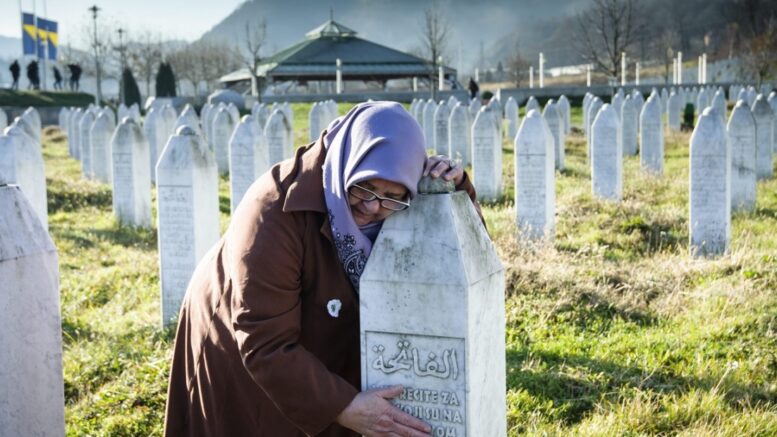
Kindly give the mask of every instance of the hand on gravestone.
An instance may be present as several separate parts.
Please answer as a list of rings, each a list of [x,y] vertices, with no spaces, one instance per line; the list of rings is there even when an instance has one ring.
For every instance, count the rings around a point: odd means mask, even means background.
[[[457,186],[462,182],[464,174],[463,167],[454,160],[444,155],[433,155],[435,156],[428,157],[424,169],[423,176],[431,175],[434,178],[442,177],[445,181],[453,181],[455,186]]]
[[[402,394],[403,386],[392,386],[394,387],[380,388],[360,392],[340,414],[336,419],[338,423],[367,437],[377,436],[394,436],[423,437],[431,435],[431,427],[422,421],[402,411],[388,401]]]

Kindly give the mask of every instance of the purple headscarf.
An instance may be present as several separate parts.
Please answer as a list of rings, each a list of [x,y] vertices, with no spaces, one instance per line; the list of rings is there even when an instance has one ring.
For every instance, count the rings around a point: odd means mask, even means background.
[[[418,182],[421,177],[426,157],[425,144],[421,129],[417,122],[400,104],[392,102],[370,102],[357,105],[346,114],[330,123],[324,142],[327,152],[323,168],[323,179],[324,195],[337,252],[345,271],[358,293],[359,280],[371,251],[372,245],[382,223],[372,223],[360,228],[353,218],[348,198],[348,188],[355,184],[369,179],[380,178],[403,185],[409,190],[411,198],[416,195]]]

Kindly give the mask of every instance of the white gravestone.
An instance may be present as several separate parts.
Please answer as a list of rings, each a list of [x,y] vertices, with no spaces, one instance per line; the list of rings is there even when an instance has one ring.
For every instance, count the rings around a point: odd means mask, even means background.
[[[227,174],[229,170],[229,152],[228,150],[230,138],[234,130],[235,125],[232,119],[232,116],[227,108],[222,108],[216,111],[210,130],[212,135],[210,143],[213,149],[215,155],[219,173],[223,174]]]
[[[230,114],[233,126],[236,126],[241,120],[239,109],[237,107],[234,103],[229,103],[226,108],[229,113]],[[230,132],[230,136],[231,134],[233,132]]]
[[[449,132],[449,149],[446,154],[466,167],[471,164],[470,144],[471,138],[470,132],[468,108],[459,102],[452,109],[448,124]]]
[[[58,260],[55,246],[19,187],[7,184],[0,173],[0,237],[0,308],[2,308],[0,337],[0,433],[4,436],[65,436],[64,399]]]
[[[178,116],[176,111],[171,105],[167,104],[162,107],[162,113],[166,129],[165,141],[159,145],[163,148],[159,150],[157,154],[161,155],[163,149],[169,139],[169,137],[175,134],[175,127],[177,120]]]
[[[722,119],[725,125],[727,117],[727,103],[724,95],[722,91],[716,92],[711,101],[711,107],[713,107],[716,112]]]
[[[668,103],[669,95],[669,91],[665,88],[664,87],[661,91],[661,106],[662,114],[667,112]]]
[[[286,139],[287,131],[285,126],[286,118],[280,110],[276,109],[270,116],[264,129],[264,134],[267,144],[269,160],[269,165],[271,166],[286,159],[287,137]]]
[[[8,125],[8,119],[7,115],[4,110],[0,107],[0,133],[2,133]]]
[[[70,156],[76,159],[80,159],[80,151],[79,126],[80,119],[84,113],[82,108],[76,108],[71,114],[70,118],[68,121],[68,147]]]
[[[91,142],[90,133],[92,125],[95,119],[95,115],[91,109],[82,116],[79,122],[79,130],[80,152],[79,154],[81,162],[82,176],[90,180],[93,176],[92,161]]]
[[[67,134],[68,123],[70,114],[70,109],[66,107],[62,107],[59,112],[58,117],[58,127],[63,133]],[[0,132],[4,128],[3,119],[4,113],[0,115]],[[0,112],[2,112],[1,108]]]
[[[266,144],[263,132],[258,126],[253,116],[245,116],[235,130],[229,142],[229,152],[230,156],[229,163],[231,212],[235,210],[247,190],[255,180],[270,168]]]
[[[514,141],[520,122],[519,113],[519,109],[517,103],[513,97],[509,97],[505,104],[505,117],[507,121],[507,134],[510,141]]]
[[[162,154],[157,165],[158,219],[158,240],[159,244],[162,318],[162,326],[168,326],[177,317],[188,283],[197,264],[202,257],[219,239],[218,171],[214,156],[195,130],[185,125],[179,129],[176,135],[171,137]]]
[[[558,117],[550,117],[550,111],[555,111],[555,104],[546,105],[545,114],[541,115],[537,110],[530,111],[523,120],[515,140],[515,219],[521,237],[530,239],[553,238],[555,227],[555,177],[554,140],[551,133],[552,127],[546,122],[546,118],[556,118],[555,129],[559,130],[564,128],[558,124]]]
[[[563,117],[560,113],[557,102],[556,104],[551,98],[546,104],[545,108],[542,115],[552,136],[553,149],[554,155],[554,168],[563,169],[564,167],[564,156],[563,121]]]
[[[115,130],[115,126],[112,117],[109,113],[110,109],[105,108],[101,111],[92,125],[89,135],[91,146],[91,159],[94,178],[103,183],[112,183],[112,150],[111,139]]]
[[[744,100],[739,100],[732,112],[727,127],[727,139],[731,155],[731,201],[732,209],[750,211],[754,209],[756,200],[756,187],[757,183],[756,170],[756,147],[755,143],[756,131],[755,121],[749,108]]]
[[[315,102],[312,106],[309,112],[309,141],[313,142],[317,140],[320,134],[325,128],[324,124],[326,119],[324,118],[326,109],[323,102]]]
[[[640,114],[640,164],[642,169],[657,175],[663,175],[664,159],[664,138],[662,106],[658,97],[649,97]]]
[[[117,127],[111,141],[112,154],[113,200],[113,212],[119,222],[126,225],[147,228],[151,226],[151,184],[149,162],[149,147],[140,127],[133,118],[128,116]]]
[[[588,134],[588,130],[590,126],[588,119],[588,114],[589,106],[591,102],[593,96],[588,92],[584,95],[582,103],[583,123],[583,128],[586,138],[587,142],[589,137]]]
[[[638,147],[637,145],[639,114],[637,107],[640,106],[630,95],[625,98],[623,103],[620,116],[621,136],[622,147],[624,155],[633,156],[637,154]]]
[[[407,212],[393,215],[386,220],[372,250],[360,282],[359,306],[360,310],[361,364],[362,389],[402,384],[404,392],[392,401],[397,407],[431,425],[433,436],[506,436],[506,377],[504,295],[505,279],[502,264],[468,196],[463,192],[450,193],[433,187],[425,188],[422,180],[418,198]]]
[[[604,104],[593,122],[591,130],[592,148],[592,189],[595,196],[609,200],[618,201],[622,200],[623,158],[623,153],[621,149],[621,142],[617,139],[620,135],[620,126],[614,109],[608,104]]]
[[[469,115],[471,120],[474,120],[480,111],[482,105],[479,99],[475,98],[476,99],[473,99],[469,102],[468,107]]]
[[[476,117],[472,127],[472,169],[474,181],[477,187],[478,198],[483,200],[494,201],[500,197],[501,193],[502,153],[500,139],[493,120],[494,113],[484,106]]]
[[[621,123],[623,122],[622,115],[622,111],[624,102],[624,98],[621,93],[619,89],[619,93],[615,94],[612,98],[610,103],[613,108],[618,116]]]
[[[437,107],[434,114],[434,148],[436,154],[443,154],[447,155],[449,151],[449,138],[448,125],[450,114],[447,103],[443,101]]]
[[[141,122],[141,116],[138,104],[134,103],[130,106],[129,111],[129,116],[139,125]]]
[[[571,130],[570,117],[571,119],[571,109],[570,104],[568,99],[564,94],[559,97],[558,103],[563,115],[564,119],[564,134],[566,135],[570,134]]]
[[[204,122],[202,127],[203,135],[204,139],[209,142],[211,138],[211,134],[210,130],[212,122],[212,118],[211,113],[216,107],[213,103],[207,103],[201,108],[200,115],[201,118]]]
[[[259,129],[263,130],[271,113],[270,112],[268,107],[262,103],[256,103],[252,109],[252,114],[254,117],[259,128]]]
[[[777,154],[777,92],[772,91],[769,95],[767,100],[771,108],[774,115],[774,123],[772,145],[773,143],[773,152]]]
[[[681,96],[673,92],[672,92],[668,100],[667,108],[668,118],[668,126],[670,130],[676,131],[680,131],[681,125],[682,101],[683,100]]]
[[[758,179],[762,179],[771,178],[773,174],[773,148],[772,144],[774,124],[774,114],[770,106],[763,95],[759,94],[756,99],[752,111],[756,125],[756,172]]]
[[[168,132],[169,128],[165,123],[162,106],[157,108],[151,108],[147,113],[142,127],[144,134],[149,146],[149,167],[152,184],[156,182],[155,167],[162,148],[165,144],[169,136]]]
[[[592,125],[600,110],[603,104],[602,100],[595,96],[593,96],[587,110],[588,115],[587,120],[588,125],[587,132],[587,136],[588,152],[589,162],[591,159],[591,143]],[[621,118],[617,114],[616,115],[617,118]]]
[[[431,98],[424,103],[422,114],[423,121],[422,125],[427,149],[434,148],[434,132],[435,128],[434,123],[434,114],[437,107],[436,103]]]
[[[0,135],[0,176],[8,183],[18,185],[21,189],[32,206],[44,228],[48,230],[47,190],[43,157],[39,150],[35,147],[34,142],[19,126],[12,126],[6,129],[5,134]]]
[[[199,136],[204,138],[199,118],[196,112],[193,107],[187,104],[179,116],[175,126],[174,131],[177,132],[179,128],[185,125],[191,127]]]
[[[727,250],[730,238],[731,226],[731,196],[731,157],[726,138],[725,130],[720,119],[711,109],[706,109],[699,118],[690,140],[690,176],[689,221],[691,253],[695,256],[704,256],[722,254]]]
[[[36,129],[34,119],[29,113],[25,112],[25,113],[18,117],[16,117],[13,124],[16,124],[23,129],[28,136],[35,142],[37,148],[41,150],[41,136],[40,131]]]
[[[30,121],[33,128],[35,140],[39,143],[41,142],[42,126],[40,115],[36,109],[32,107],[28,107],[21,116]]]
[[[710,105],[710,97],[706,89],[702,88],[699,92],[695,102],[696,112],[700,113]]]
[[[527,101],[526,105],[525,106],[525,114],[528,114],[528,112],[534,109],[540,111],[542,110],[538,102],[534,96],[530,96]]]

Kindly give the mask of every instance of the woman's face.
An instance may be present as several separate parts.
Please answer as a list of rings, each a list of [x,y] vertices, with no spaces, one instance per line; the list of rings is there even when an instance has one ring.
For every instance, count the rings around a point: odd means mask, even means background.
[[[379,199],[367,201],[357,198],[349,193],[348,198],[353,217],[358,226],[363,226],[375,222],[381,221],[396,211],[394,211],[381,207]],[[382,197],[403,201],[407,200],[408,191],[406,187],[397,183],[378,178],[361,181],[358,185],[369,190]]]

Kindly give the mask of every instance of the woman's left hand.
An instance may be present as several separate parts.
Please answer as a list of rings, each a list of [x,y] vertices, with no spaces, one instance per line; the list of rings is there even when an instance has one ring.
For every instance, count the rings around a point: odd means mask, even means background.
[[[457,186],[463,181],[464,171],[462,165],[445,155],[435,155],[427,158],[423,172],[423,176],[429,175],[433,178],[441,177],[447,181],[453,181],[455,186]]]

